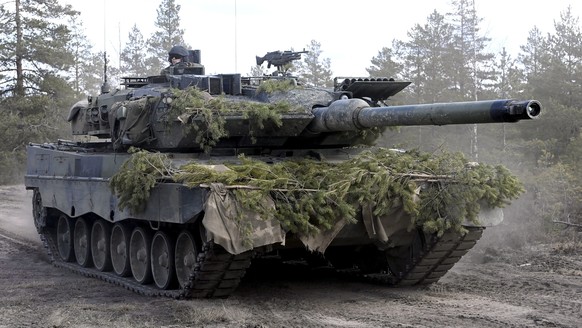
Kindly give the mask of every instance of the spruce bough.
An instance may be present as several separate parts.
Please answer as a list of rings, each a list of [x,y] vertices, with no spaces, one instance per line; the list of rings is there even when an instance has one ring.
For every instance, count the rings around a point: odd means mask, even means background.
[[[479,203],[484,203],[491,207],[504,207],[524,191],[522,184],[504,167],[485,164],[471,165],[461,153],[449,153],[429,154],[418,151],[398,152],[383,148],[370,148],[341,163],[332,163],[306,159],[288,159],[272,164],[242,156],[232,163],[223,163],[231,170],[220,172],[194,162],[175,168],[167,155],[131,148],[132,155],[110,181],[110,186],[118,197],[120,207],[130,209],[136,213],[143,211],[152,189],[158,183],[169,181],[181,183],[193,188],[212,183],[222,183],[232,188],[241,206],[276,218],[287,232],[309,235],[330,229],[342,218],[354,224],[357,212],[362,204],[372,204],[375,217],[390,213],[395,206],[401,206],[411,217],[410,228],[422,227],[424,231],[441,235],[448,230],[465,233],[462,223],[467,221],[478,224]],[[268,195],[275,201],[275,209],[262,208],[262,199]]]

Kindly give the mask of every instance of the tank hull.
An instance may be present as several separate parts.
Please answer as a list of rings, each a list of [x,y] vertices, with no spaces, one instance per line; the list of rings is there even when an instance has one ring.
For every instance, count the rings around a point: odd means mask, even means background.
[[[137,214],[119,205],[120,201],[108,183],[130,155],[97,148],[66,145],[29,145],[28,150],[28,164],[25,179],[26,188],[34,191],[33,212],[35,223],[55,265],[92,277],[97,277],[146,295],[160,295],[178,298],[207,297],[226,297],[235,290],[253,258],[276,254],[281,258],[294,261],[309,259],[311,251],[318,251],[341,273],[364,280],[392,285],[432,284],[445,274],[478,240],[487,222],[483,221],[481,226],[466,226],[469,231],[465,236],[451,231],[441,236],[408,229],[409,218],[401,211],[397,211],[383,224],[376,221],[364,210],[356,216],[356,223],[341,225],[317,236],[308,238],[284,232],[279,225],[261,223],[260,229],[254,229],[253,247],[243,247],[239,241],[225,239],[221,230],[213,230],[218,219],[210,214],[208,202],[212,195],[208,187],[191,187],[175,182],[159,182],[152,190],[144,209]],[[202,163],[224,162],[224,158],[214,158],[208,155],[175,153],[170,155],[176,163],[195,161]],[[487,221],[497,223],[502,217],[501,210],[491,212]],[[347,155],[328,156],[334,152],[328,149],[327,161],[343,161]],[[390,246],[380,246],[382,238],[390,240]],[[121,262],[121,268],[105,264]],[[83,258],[83,250],[90,254]],[[131,264],[124,268],[123,261]]]
[[[203,203],[206,196],[206,190],[201,188],[188,188],[182,184],[172,183],[166,183],[160,184],[154,188],[144,211],[138,215],[132,214],[129,210],[120,208],[117,197],[113,194],[109,185],[109,179],[115,174],[130,155],[123,153],[87,153],[72,151],[66,151],[42,147],[30,146],[28,150],[28,168],[25,178],[26,189],[36,189],[49,201],[42,206],[56,209],[72,218],[80,217],[90,214],[94,214],[113,223],[131,219],[136,220],[164,223],[186,224],[203,211]]]

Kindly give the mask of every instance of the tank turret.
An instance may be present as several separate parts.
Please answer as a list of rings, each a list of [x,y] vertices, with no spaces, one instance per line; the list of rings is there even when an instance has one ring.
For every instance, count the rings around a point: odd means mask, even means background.
[[[267,62],[278,67],[273,75],[258,77],[243,77],[239,74],[204,75],[204,66],[199,63],[200,53],[197,49],[195,65],[169,70],[170,74],[145,78],[124,78],[123,88],[74,104],[69,115],[74,135],[86,135],[102,138],[110,138],[115,149],[123,149],[133,146],[164,151],[197,151],[230,148],[254,150],[261,153],[263,148],[300,148],[307,139],[310,146],[338,147],[355,145],[362,141],[360,130],[390,126],[463,124],[513,122],[535,118],[541,113],[541,104],[534,100],[515,100],[507,99],[467,102],[387,106],[383,104],[411,83],[385,78],[337,78],[333,90],[303,87],[297,83],[297,79],[283,71],[284,66],[301,57],[302,52],[270,52],[262,57],[257,57],[257,63]],[[271,115],[259,123],[253,119],[254,112],[265,108]],[[210,124],[219,124],[220,133],[211,132]],[[196,94],[188,94],[193,90],[201,91]]]

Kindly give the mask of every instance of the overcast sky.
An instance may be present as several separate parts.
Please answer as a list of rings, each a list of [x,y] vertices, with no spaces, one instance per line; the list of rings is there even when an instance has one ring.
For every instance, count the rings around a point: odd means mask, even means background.
[[[330,58],[333,76],[367,76],[366,69],[382,47],[390,46],[394,39],[407,40],[407,34],[415,24],[425,25],[428,16],[436,9],[442,15],[452,10],[451,0],[352,0],[348,1],[298,0],[290,1],[256,0],[175,0],[180,6],[180,27],[185,30],[185,41],[195,49],[200,49],[207,73],[231,73],[238,72],[246,75],[255,64],[255,56],[276,50],[302,50],[313,40],[320,42],[323,52],[320,58]],[[554,21],[560,21],[560,15],[570,4],[574,17],[582,17],[582,3],[571,0],[534,1],[530,0],[476,0],[477,15],[482,18],[481,33],[492,39],[490,51],[498,53],[504,46],[515,59],[520,45],[525,44],[530,30],[536,25],[544,34],[555,32]],[[120,45],[124,46],[132,26],[136,24],[146,39],[154,31],[158,8],[162,0],[61,0],[81,12],[81,18],[87,34],[98,52],[106,47],[112,65],[117,65]]]

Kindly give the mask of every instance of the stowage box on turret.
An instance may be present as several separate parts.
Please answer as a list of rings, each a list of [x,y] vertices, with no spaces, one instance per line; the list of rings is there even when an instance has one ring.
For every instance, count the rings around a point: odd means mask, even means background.
[[[386,106],[386,101],[410,84],[386,78],[338,78],[333,89],[307,88],[283,70],[288,63],[301,57],[301,52],[272,52],[256,60],[277,66],[277,73],[264,77],[243,77],[239,74],[205,74],[198,51],[192,51],[191,64],[169,69],[169,74],[144,78],[125,78],[121,88],[75,103],[69,114],[73,135],[84,136],[84,141],[60,141],[48,144],[30,144],[27,150],[26,188],[33,191],[33,213],[35,226],[48,248],[55,265],[115,283],[140,293],[183,298],[228,296],[235,290],[250,264],[261,257],[310,261],[315,255],[332,268],[387,285],[411,285],[435,283],[477,242],[486,226],[499,223],[503,218],[501,207],[522,192],[519,182],[503,168],[470,163],[458,155],[432,155],[369,146],[387,126],[491,123],[514,122],[538,117],[542,107],[536,100],[498,100],[394,106]]]

